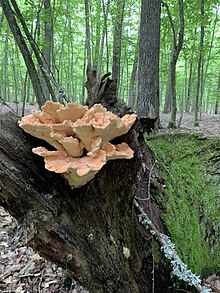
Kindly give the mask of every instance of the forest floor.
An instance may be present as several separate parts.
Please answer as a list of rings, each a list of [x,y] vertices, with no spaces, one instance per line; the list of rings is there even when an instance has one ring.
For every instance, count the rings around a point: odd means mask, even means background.
[[[9,242],[9,236],[12,225],[16,224],[15,220],[2,208],[0,206],[0,292],[5,293],[59,293],[57,292],[76,293],[81,292],[86,293],[87,291],[73,280],[68,277],[65,271],[53,264],[44,260],[30,248],[24,246],[18,247]],[[220,136],[220,115],[212,115],[202,114],[202,119],[199,127],[194,127],[194,114],[184,113],[182,118],[181,127],[175,130],[166,128],[169,121],[169,115],[161,114],[161,123],[163,127],[159,132],[161,133],[192,132],[202,132],[206,136]],[[21,110],[21,105],[17,105],[12,102],[7,105],[0,104],[0,113],[4,113],[11,110],[16,111],[20,116]],[[36,106],[27,104],[26,107],[25,114],[31,113],[31,110],[36,108]],[[180,118],[180,114],[177,114],[177,122]]]
[[[214,115],[216,114],[207,114],[203,113],[201,117],[201,121],[199,122],[199,126],[195,127],[194,124],[194,113],[183,113],[181,120],[181,122],[180,127],[179,127],[175,129],[167,129],[167,126],[169,122],[170,116],[170,114],[161,114],[160,118],[163,129],[159,130],[159,132],[163,133],[170,132],[168,133],[177,132],[199,132],[203,133],[208,136],[220,136],[220,114]],[[19,116],[21,116],[22,110],[22,105],[20,102],[19,104],[11,103],[4,104],[0,103],[0,113],[4,113],[7,112],[11,110],[15,111]],[[31,113],[33,109],[37,109],[37,105],[29,104],[27,103],[25,106],[25,113],[26,115]],[[180,120],[181,114],[177,112],[177,125]]]

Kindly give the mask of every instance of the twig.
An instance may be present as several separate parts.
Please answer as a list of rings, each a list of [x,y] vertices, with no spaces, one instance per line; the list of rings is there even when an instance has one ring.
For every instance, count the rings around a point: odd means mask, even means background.
[[[195,287],[198,292],[203,293],[207,293],[212,292],[212,290],[206,287],[201,285],[201,281],[200,277],[193,274],[181,260],[177,254],[176,250],[175,252],[175,247],[168,236],[159,232],[155,225],[153,223],[148,216],[139,205],[137,201],[135,199],[134,201],[134,205],[138,212],[139,222],[143,225],[145,229],[149,231],[153,237],[157,240],[161,247],[161,251],[162,251],[167,259],[171,262],[173,274],[177,276],[180,280],[182,280],[188,284]]]
[[[150,191],[150,187],[152,175],[152,172],[155,166],[157,161],[155,161],[150,169],[149,169],[145,166],[144,165],[144,169],[148,169],[149,171],[148,187],[148,196],[147,198],[143,198],[135,197],[137,200],[144,201],[150,200],[151,195]]]
[[[63,99],[64,100],[68,103],[70,102],[63,89],[55,80],[53,76],[50,75],[46,69],[42,66],[41,65],[41,69],[45,74],[48,78],[49,79],[51,80],[54,86],[59,94],[58,99],[60,102]]]
[[[3,105],[7,106],[7,107],[11,109],[9,110],[12,110],[15,114],[16,112],[17,117],[18,115],[18,114],[11,106],[7,104],[1,96],[0,97],[1,102],[2,100]]]
[[[38,293],[39,293],[43,292],[41,290],[41,286],[43,281],[43,277],[45,270],[45,268],[44,268],[41,273],[40,279],[38,285]]]
[[[192,292],[182,289],[174,289],[174,291],[176,291],[188,293],[192,293]]]
[[[152,172],[156,164],[156,162],[155,160],[151,168],[150,169],[149,175],[148,186],[148,196],[147,200],[149,200],[151,196],[150,190],[150,186],[151,182]]]
[[[154,247],[155,249],[154,244],[154,240],[152,236],[152,293],[156,292],[155,291],[155,266],[154,251]]]

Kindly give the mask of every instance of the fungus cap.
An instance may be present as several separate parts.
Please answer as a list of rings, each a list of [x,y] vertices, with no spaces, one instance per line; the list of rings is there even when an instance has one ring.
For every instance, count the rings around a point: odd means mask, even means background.
[[[34,148],[33,152],[43,157],[45,162],[45,168],[51,171],[62,174],[68,181],[69,185],[73,188],[78,188],[90,181],[101,168],[105,165],[108,160],[119,159],[128,159],[132,158],[134,153],[132,149],[125,143],[114,145],[109,141],[128,132],[136,118],[136,114],[126,115],[120,118],[111,112],[107,111],[101,104],[96,104],[90,109],[77,103],[69,103],[66,107],[58,103],[47,101],[41,110],[36,110],[30,115],[23,117],[19,122],[19,126],[32,135],[36,137],[44,140],[57,149],[52,152],[43,147]]]

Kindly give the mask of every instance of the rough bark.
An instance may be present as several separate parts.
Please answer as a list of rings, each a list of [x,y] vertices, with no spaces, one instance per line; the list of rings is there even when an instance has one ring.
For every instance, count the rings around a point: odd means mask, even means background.
[[[161,187],[160,177],[151,154],[144,141],[141,124],[137,121],[131,130],[125,135],[117,139],[116,142],[127,142],[135,152],[134,158],[130,160],[121,160],[109,161],[90,183],[78,189],[71,189],[60,175],[45,170],[42,158],[34,155],[30,149],[45,143],[24,133],[17,125],[17,117],[10,114],[0,116],[0,205],[10,212],[19,222],[19,228],[14,238],[32,247],[47,259],[71,271],[75,279],[88,288],[90,292],[121,292],[132,293],[169,292],[169,288],[172,284],[169,272],[159,260],[155,260],[153,253],[158,252],[157,245],[151,237],[145,233],[139,225],[138,219],[133,204],[134,197],[149,215],[159,231],[165,232],[160,218],[160,208],[156,202],[157,189]],[[130,257],[125,256],[126,247],[130,252]],[[110,88],[106,87],[110,94]]]
[[[142,0],[141,17],[140,29],[139,50],[139,57],[138,80],[138,93],[137,108],[137,112],[140,116],[154,118],[159,117],[159,58],[160,36],[160,20],[161,2],[160,0],[154,1],[150,1]]]

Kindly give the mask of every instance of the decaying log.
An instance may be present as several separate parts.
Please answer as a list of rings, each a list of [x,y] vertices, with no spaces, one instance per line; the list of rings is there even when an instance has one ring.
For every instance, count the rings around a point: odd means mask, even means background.
[[[168,292],[172,283],[169,270],[160,259],[154,257],[160,252],[157,243],[141,228],[133,203],[135,199],[149,216],[159,231],[164,232],[164,228],[160,218],[161,211],[156,201],[157,189],[161,188],[160,176],[152,156],[144,141],[143,132],[143,127],[138,119],[128,133],[114,140],[113,143],[127,142],[134,151],[134,159],[109,161],[87,185],[77,189],[71,189],[63,177],[57,174],[47,171],[44,167],[43,159],[32,153],[32,147],[43,146],[52,149],[46,143],[23,132],[17,125],[18,118],[11,112],[0,116],[0,204],[13,216],[17,219],[20,225],[15,238],[31,247],[47,259],[72,272],[74,278],[88,288],[90,292],[124,292],[128,293],[145,292]],[[87,72],[89,79],[86,85],[88,90],[89,96],[88,104],[100,103],[109,110],[120,116],[131,112],[124,102],[116,99],[116,83],[106,74],[98,84],[95,71]],[[145,121],[144,130],[150,131],[155,121]]]
[[[172,285],[169,272],[159,260],[154,260],[153,251],[157,245],[150,236],[146,237],[141,228],[134,210],[133,201],[135,197],[139,199],[139,203],[151,217],[158,229],[163,233],[163,227],[160,217],[160,209],[156,202],[156,189],[160,187],[159,177],[150,152],[145,145],[139,122],[136,122],[132,129],[125,135],[117,139],[117,143],[124,141],[128,143],[135,152],[134,158],[130,160],[117,160],[108,162],[90,183],[78,189],[71,189],[60,175],[47,171],[44,167],[43,159],[33,154],[31,148],[46,144],[25,133],[17,126],[18,118],[12,112],[0,116],[0,204],[20,222],[19,240],[32,247],[47,259],[71,271],[74,277],[92,292],[151,292],[154,286],[154,292],[169,292],[168,288]]]

